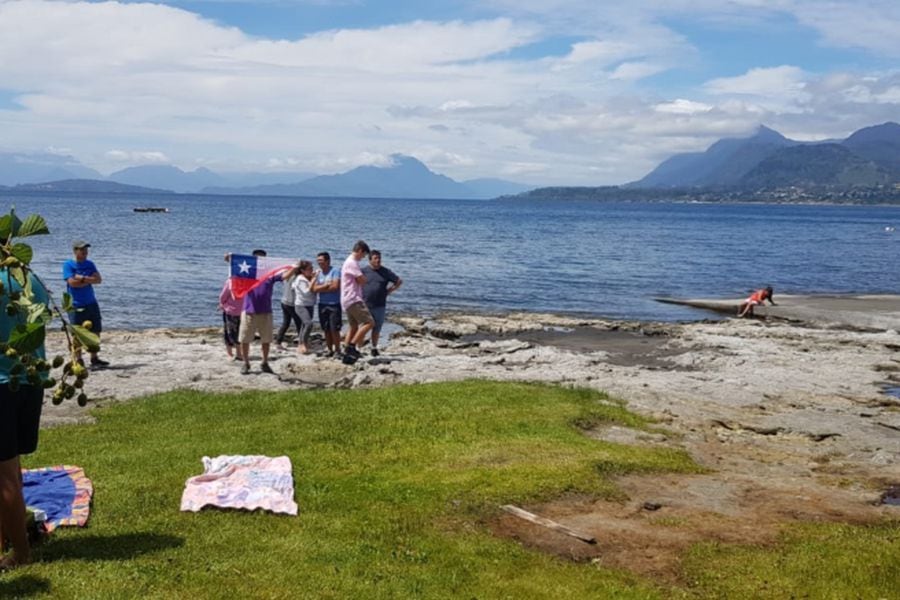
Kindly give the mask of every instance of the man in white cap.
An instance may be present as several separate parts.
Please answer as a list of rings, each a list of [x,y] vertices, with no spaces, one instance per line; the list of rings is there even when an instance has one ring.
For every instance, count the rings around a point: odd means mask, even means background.
[[[88,327],[94,333],[98,335],[102,332],[102,323],[100,309],[93,289],[93,285],[102,283],[102,278],[94,263],[87,259],[90,244],[81,239],[73,241],[72,245],[74,258],[66,261],[63,266],[63,278],[67,284],[67,291],[72,299],[73,310],[70,314],[71,323]],[[99,358],[96,352],[91,352],[91,368],[102,368],[108,366],[108,362]]]

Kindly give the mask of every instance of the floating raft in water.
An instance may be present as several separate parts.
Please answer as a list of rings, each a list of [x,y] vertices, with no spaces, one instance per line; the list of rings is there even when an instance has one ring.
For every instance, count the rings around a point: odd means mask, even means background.
[[[168,213],[169,209],[165,207],[137,207],[133,208],[133,212],[146,213],[150,212],[155,213]]]

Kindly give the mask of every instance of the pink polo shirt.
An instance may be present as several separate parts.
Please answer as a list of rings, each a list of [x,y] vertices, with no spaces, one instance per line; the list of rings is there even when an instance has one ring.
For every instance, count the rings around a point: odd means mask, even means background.
[[[341,307],[345,310],[350,306],[358,302],[363,302],[363,292],[362,287],[355,279],[362,274],[362,272],[358,262],[351,253],[344,262],[341,271],[341,284],[340,288],[341,300]]]

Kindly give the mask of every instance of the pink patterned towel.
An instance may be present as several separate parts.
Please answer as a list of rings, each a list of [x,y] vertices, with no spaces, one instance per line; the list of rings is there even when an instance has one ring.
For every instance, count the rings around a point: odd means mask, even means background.
[[[273,458],[264,456],[223,455],[215,458],[203,457],[204,474],[187,479],[181,502],[181,511],[198,511],[207,506],[253,510],[262,509],[281,514],[297,515],[298,508],[293,499],[292,464],[287,456]]]

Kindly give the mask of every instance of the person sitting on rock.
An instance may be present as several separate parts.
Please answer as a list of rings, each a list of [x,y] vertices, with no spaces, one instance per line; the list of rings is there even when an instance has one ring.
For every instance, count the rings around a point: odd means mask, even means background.
[[[767,299],[771,305],[775,306],[773,299],[773,289],[770,285],[765,288],[757,290],[742,303],[738,309],[738,318],[742,318],[746,316],[754,316],[754,306],[763,304]]]

